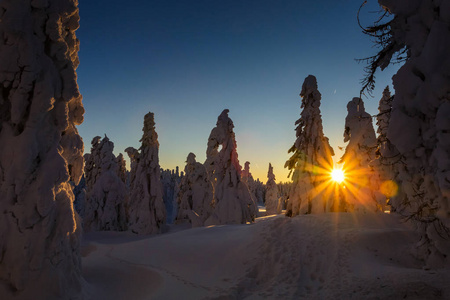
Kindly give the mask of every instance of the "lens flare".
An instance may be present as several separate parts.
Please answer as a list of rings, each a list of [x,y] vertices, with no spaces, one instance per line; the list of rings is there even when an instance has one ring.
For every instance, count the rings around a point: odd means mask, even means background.
[[[332,180],[338,183],[340,183],[344,181],[345,179],[345,175],[343,170],[341,169],[333,169],[331,173],[331,176]]]
[[[398,186],[394,181],[390,180],[383,182],[380,187],[380,191],[388,198],[391,198],[397,195],[398,191]]]

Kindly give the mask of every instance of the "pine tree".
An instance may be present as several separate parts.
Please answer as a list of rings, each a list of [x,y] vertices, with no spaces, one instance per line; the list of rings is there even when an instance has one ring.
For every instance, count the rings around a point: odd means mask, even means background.
[[[250,162],[246,161],[244,165],[244,169],[241,174],[241,179],[247,186],[249,190],[253,200],[255,203],[256,204],[258,203],[256,195],[256,184],[253,177],[251,172],[250,171]]]
[[[167,223],[172,224],[176,218],[177,212],[177,196],[179,191],[179,187],[181,180],[178,165],[175,170],[161,170],[161,180],[163,188],[163,198],[167,214]]]
[[[161,233],[166,220],[166,213],[162,194],[162,190],[158,152],[159,149],[158,136],[155,130],[154,114],[150,112],[144,116],[143,136],[140,141],[141,143],[140,152],[132,147],[125,149],[129,156],[131,161],[131,170],[130,195],[128,209],[128,226],[131,231],[138,234],[150,234]]]
[[[287,210],[287,214],[293,216],[300,214],[311,213],[320,213],[329,210],[329,200],[321,192],[319,186],[327,179],[326,175],[333,166],[332,157],[335,153],[329,144],[328,138],[324,136],[320,111],[320,105],[321,95],[318,90],[316,77],[309,75],[304,81],[300,95],[302,98],[301,108],[303,109],[300,119],[295,122],[296,127],[296,140],[293,146],[289,149],[289,153],[294,153],[284,166],[290,169],[290,177],[292,174],[293,185],[291,189]]]
[[[208,140],[207,156],[205,166],[212,181],[215,182],[215,192],[214,196],[215,202],[215,208],[210,218],[206,221],[206,225],[221,224],[244,224],[247,222],[252,222],[256,218],[257,208],[253,201],[247,186],[241,180],[241,167],[239,163],[237,151],[237,146],[233,129],[234,127],[232,120],[228,116],[229,109],[225,109],[218,118],[216,125],[212,130]],[[219,146],[223,147],[219,151]]]
[[[78,215],[73,208],[74,196],[72,183],[78,185],[83,172],[83,143],[75,125],[82,124],[84,111],[77,83],[76,69],[79,63],[78,57],[79,43],[75,33],[79,26],[78,1],[63,0],[31,1],[1,0],[0,5],[1,18],[0,27],[1,52],[0,59],[0,210],[0,286],[2,299],[73,299],[82,297],[81,288],[80,228]]]
[[[362,99],[354,97],[348,104],[347,107],[348,114],[345,120],[344,142],[348,142],[344,154],[341,158],[340,163],[344,163],[344,169],[346,173],[347,185],[347,190],[345,194],[346,200],[349,205],[348,210],[365,211],[377,211],[380,207],[379,203],[385,203],[385,197],[378,192],[380,184],[376,173],[370,163],[375,159],[377,143],[371,115],[366,112],[364,106]]]
[[[377,116],[377,134],[378,132],[377,142],[376,159],[370,163],[375,169],[377,172],[381,183],[380,190],[389,200],[389,204],[392,212],[400,212],[405,207],[406,201],[405,195],[399,187],[401,183],[397,169],[402,166],[403,160],[397,149],[387,137],[387,134],[391,116],[392,108],[392,102],[394,98],[390,92],[389,87],[386,87],[383,92],[383,95],[379,102],[379,112]]]
[[[387,136],[392,143],[398,149],[403,161],[398,170],[401,183],[400,189],[405,193],[408,202],[402,214],[417,225],[421,238],[417,254],[430,265],[441,266],[445,263],[450,264],[450,246],[448,240],[450,229],[450,124],[448,116],[450,115],[450,98],[449,94],[450,78],[450,18],[448,1],[423,0],[419,1],[400,1],[384,0],[380,2],[386,10],[386,15],[392,17],[386,23],[382,23],[383,19],[364,31],[374,38],[381,49],[377,54],[367,59],[369,63],[364,88],[372,89],[374,85],[374,73],[379,68],[384,69],[390,64],[400,61],[404,63],[393,78],[395,97],[392,103],[392,111]]]
[[[125,184],[119,176],[119,166],[117,163],[117,159],[113,153],[114,145],[106,136],[102,140],[98,137],[93,138],[91,152],[88,157],[85,172],[86,175],[89,179],[86,184],[86,197],[83,224],[85,231],[97,231],[108,230],[117,231],[126,230],[126,213],[125,209],[127,197],[126,188]],[[95,173],[95,177],[90,175]]]
[[[213,186],[209,178],[204,165],[196,161],[194,153],[189,153],[186,161],[185,172],[185,176],[181,179],[180,190],[178,194],[177,201],[179,207],[177,219],[178,221],[189,220],[193,227],[203,226],[207,218],[210,217],[214,207],[213,196]]]
[[[275,176],[273,172],[273,168],[271,164],[269,163],[268,175],[267,176],[268,180],[266,184],[266,195],[265,202],[266,210],[266,214],[269,215],[280,213],[281,213],[281,208],[279,204],[279,196],[278,187],[275,181]]]
[[[126,169],[126,162],[124,158],[122,153],[119,153],[119,154],[116,159],[118,167],[118,172],[117,174],[121,180],[124,184],[127,184],[127,175],[128,171]]]

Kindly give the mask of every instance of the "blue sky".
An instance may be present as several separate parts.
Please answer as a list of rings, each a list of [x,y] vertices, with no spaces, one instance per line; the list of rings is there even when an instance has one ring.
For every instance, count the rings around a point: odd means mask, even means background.
[[[250,160],[253,176],[265,182],[269,161],[273,165],[277,181],[287,181],[287,170],[282,167],[288,158],[287,151],[295,141],[295,122],[300,116],[300,91],[304,78],[311,74],[316,76],[322,97],[321,107],[324,131],[336,153],[336,162],[343,153],[336,147],[345,145],[342,138],[347,102],[359,94],[364,64],[358,64],[355,59],[373,55],[376,50],[368,37],[363,34],[357,23],[356,16],[361,0],[322,1],[265,1],[211,0],[207,1],[141,0],[126,1],[112,0],[79,0],[80,16],[80,29],[76,32],[81,44],[78,82],[86,111],[84,123],[78,128],[85,144],[85,152],[90,152],[90,142],[94,136],[106,134],[115,144],[115,154],[122,153],[127,146],[139,147],[144,115],[150,111],[155,113],[156,130],[159,136],[160,150],[159,155],[161,167],[173,169],[178,166],[183,170],[188,152],[196,153],[197,161],[204,162],[208,136],[222,110],[227,108],[234,123],[240,164]],[[375,114],[384,86],[391,85],[391,78],[397,68],[392,68],[377,74],[377,87],[374,92],[374,98],[363,98],[368,113]],[[364,25],[369,25],[376,15],[368,13],[379,9],[376,1],[371,0],[361,16]]]

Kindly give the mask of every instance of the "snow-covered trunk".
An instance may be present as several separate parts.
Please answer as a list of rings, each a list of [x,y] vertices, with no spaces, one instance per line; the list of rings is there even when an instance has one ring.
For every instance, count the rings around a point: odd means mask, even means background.
[[[0,210],[2,214],[0,221],[0,295],[5,299],[37,299],[73,299],[81,297],[81,261],[79,251],[80,230],[78,217],[73,207],[74,195],[69,180],[78,185],[83,172],[83,143],[75,126],[82,123],[84,111],[76,79],[76,70],[78,63],[79,42],[74,34],[79,25],[78,2],[69,0],[32,1],[28,0],[1,0],[0,5],[0,146]]]
[[[179,208],[178,210],[177,221],[189,220],[193,227],[203,226],[205,222],[210,216],[214,208],[213,195],[213,187],[205,168],[203,164],[196,162],[194,153],[189,153],[186,161],[185,174],[181,181],[180,187],[177,200]]]
[[[321,94],[318,90],[316,77],[309,75],[304,81],[300,95],[302,98],[301,108],[303,108],[300,119],[296,121],[296,141],[289,151],[294,153],[284,166],[288,168],[292,175],[293,185],[290,192],[289,201],[287,207],[287,214],[293,216],[300,214],[311,213],[321,213],[326,211],[329,200],[322,185],[328,178],[327,176],[333,166],[332,157],[335,153],[329,144],[328,138],[324,136],[320,111]]]
[[[92,141],[92,145],[91,152],[88,157],[89,164],[86,164],[85,173],[88,179],[86,186],[86,198],[84,211],[83,226],[85,231],[111,230],[116,231],[126,230],[126,215],[125,208],[127,200],[126,186],[120,177],[119,167],[117,160],[113,153],[114,145],[106,136],[101,140],[96,136]]]
[[[278,187],[275,181],[275,176],[273,172],[273,168],[271,164],[269,162],[268,176],[267,174],[268,180],[266,184],[266,199],[265,203],[266,209],[266,214],[269,215],[276,214],[281,212],[281,209],[279,209],[280,205],[279,203],[281,199],[279,197]]]
[[[139,234],[153,234],[161,232],[166,222],[166,213],[162,193],[162,188],[158,153],[159,149],[158,137],[155,129],[154,114],[150,112],[144,118],[143,136],[141,142],[140,152],[135,149],[130,147],[125,150],[130,157],[131,163],[131,180],[130,195],[128,209],[128,218],[129,228],[133,232]]]
[[[403,214],[418,222],[422,237],[421,256],[431,264],[442,265],[442,262],[449,262],[450,252],[449,244],[439,236],[448,236],[450,225],[450,64],[450,1],[436,1],[432,0],[410,1],[379,0],[380,4],[389,9],[394,16],[390,26],[391,41],[405,46],[408,51],[408,59],[393,78],[395,92],[390,123],[387,136],[396,147],[402,156],[405,164],[400,169],[401,189],[407,196],[408,204]]]
[[[232,121],[228,116],[229,110],[225,109],[218,118],[217,125],[212,131],[208,140],[207,156],[205,164],[209,175],[215,182],[214,190],[215,206],[214,212],[206,222],[207,225],[220,224],[243,224],[254,221],[257,213],[257,208],[251,196],[247,185],[241,181],[241,167],[239,163],[235,135],[233,131],[234,126]],[[218,151],[221,144],[222,148]]]
[[[344,168],[346,175],[346,185],[345,198],[348,204],[347,210],[374,212],[379,210],[381,204],[386,203],[386,197],[379,192],[380,184],[379,177],[370,162],[375,159],[377,143],[371,115],[366,112],[364,106],[362,99],[354,97],[347,105],[348,114],[345,121],[344,142],[348,142],[344,154],[341,158],[340,163],[344,163]]]

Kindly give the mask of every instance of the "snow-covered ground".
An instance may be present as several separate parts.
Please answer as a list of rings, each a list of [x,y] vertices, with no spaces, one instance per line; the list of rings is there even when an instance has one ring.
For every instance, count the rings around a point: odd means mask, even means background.
[[[368,214],[328,213],[313,215],[303,215],[292,218],[281,216],[260,217],[254,224],[217,226],[189,229],[184,225],[171,226],[168,233],[150,236],[138,236],[125,232],[97,232],[85,234],[82,247],[83,273],[86,282],[87,291],[93,299],[320,299],[450,299],[450,269],[427,270],[411,256],[410,249],[419,238],[409,224],[403,222],[394,214]]]

